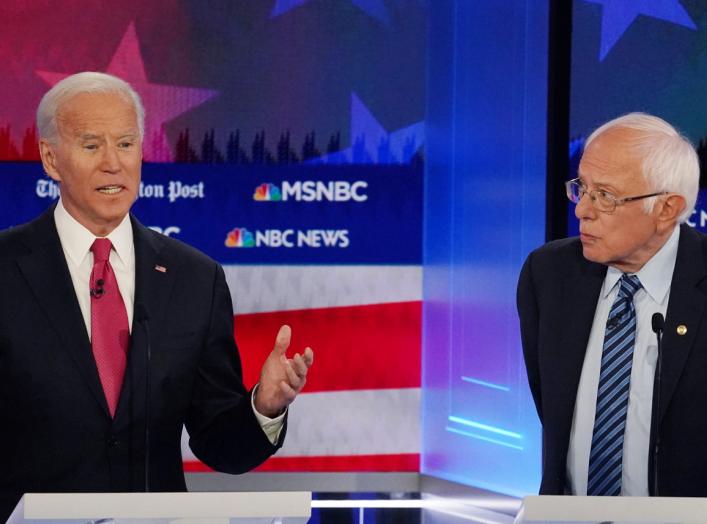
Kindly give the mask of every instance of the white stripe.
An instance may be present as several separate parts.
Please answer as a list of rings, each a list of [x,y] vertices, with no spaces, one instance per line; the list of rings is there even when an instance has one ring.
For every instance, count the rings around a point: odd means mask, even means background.
[[[302,393],[290,408],[286,438],[283,448],[277,453],[277,457],[294,456],[318,456],[420,453],[420,388],[404,388],[311,393]],[[182,454],[184,460],[196,460],[188,445],[188,437],[185,430],[182,440]]]
[[[268,266],[228,265],[224,268],[236,314],[347,306],[422,300],[422,271],[421,266]]]

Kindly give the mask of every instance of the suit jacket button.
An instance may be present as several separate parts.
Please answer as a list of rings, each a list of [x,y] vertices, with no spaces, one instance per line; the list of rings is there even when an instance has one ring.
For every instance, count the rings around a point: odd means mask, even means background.
[[[118,441],[116,437],[112,436],[110,437],[109,437],[107,441],[108,447],[112,448],[118,446]]]

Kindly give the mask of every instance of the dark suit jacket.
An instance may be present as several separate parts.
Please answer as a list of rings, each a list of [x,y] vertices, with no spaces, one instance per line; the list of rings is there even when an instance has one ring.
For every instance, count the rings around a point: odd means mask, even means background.
[[[151,340],[150,449],[150,484],[153,491],[185,491],[180,445],[182,425],[186,424],[193,452],[211,468],[230,473],[244,472],[260,464],[278,448],[269,442],[252,412],[249,393],[243,385],[239,355],[233,339],[233,308],[222,268],[197,250],[145,228],[132,217],[136,261],[135,304],[142,304],[149,315],[148,329],[135,318],[124,384],[114,420],[109,415],[86,330],[50,209],[33,222],[0,233],[0,456],[0,522],[4,522],[23,492],[127,491],[144,490],[144,448],[147,330]],[[156,271],[155,265],[166,267],[166,272]]]
[[[564,494],[566,485],[566,460],[578,385],[595,309],[606,271],[606,266],[584,260],[580,241],[576,237],[552,242],[531,253],[524,265],[519,280],[517,300],[523,348],[530,386],[543,429],[543,472],[540,494]],[[658,457],[658,493],[662,496],[707,496],[707,303],[707,237],[683,224],[681,231],[675,268],[672,278],[663,339],[663,361],[659,410],[654,396],[652,425],[659,432],[660,447]],[[652,487],[654,453],[650,453],[648,486]],[[681,324],[687,326],[687,334],[680,336],[675,329]]]

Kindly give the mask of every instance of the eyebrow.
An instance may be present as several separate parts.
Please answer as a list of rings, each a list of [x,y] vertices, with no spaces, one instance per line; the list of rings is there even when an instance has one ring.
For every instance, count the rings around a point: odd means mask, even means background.
[[[91,133],[85,133],[78,136],[82,140],[88,140],[103,139],[102,135],[99,135]],[[118,136],[117,139],[119,140],[127,138],[134,138],[138,136],[138,132],[134,132],[126,132]]]
[[[619,192],[619,189],[607,182],[600,181],[592,185],[596,188],[598,187],[608,192],[613,194]],[[583,180],[583,175],[578,172],[578,178],[582,184],[587,185],[585,180]]]

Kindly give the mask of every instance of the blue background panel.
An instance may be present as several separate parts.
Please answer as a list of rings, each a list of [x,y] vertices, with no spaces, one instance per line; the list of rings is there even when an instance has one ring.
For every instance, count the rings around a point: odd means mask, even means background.
[[[488,3],[450,0],[436,3],[431,18],[428,100],[427,157],[424,218],[423,431],[422,472],[492,490],[518,495],[537,492],[540,475],[540,427],[524,373],[515,305],[515,288],[520,267],[528,251],[544,242],[548,2],[518,0]]]

